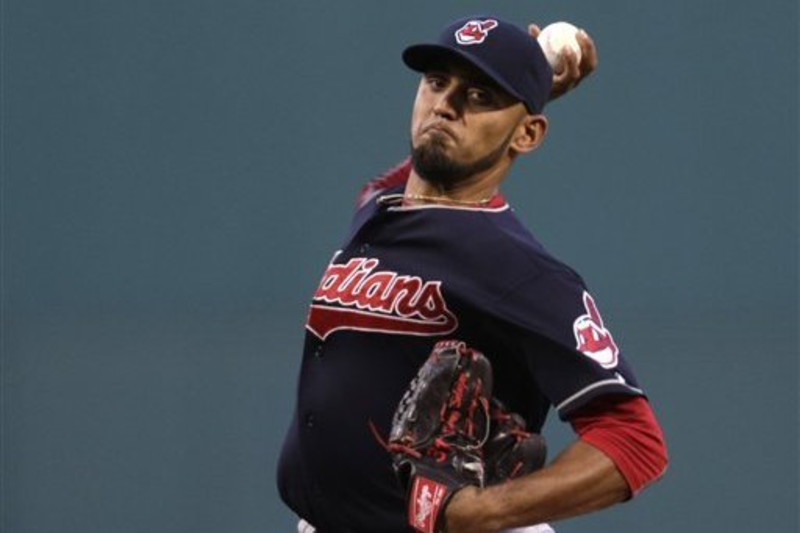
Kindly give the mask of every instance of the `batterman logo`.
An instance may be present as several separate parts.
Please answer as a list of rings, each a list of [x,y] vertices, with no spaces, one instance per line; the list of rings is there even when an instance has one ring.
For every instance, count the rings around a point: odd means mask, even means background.
[[[498,26],[498,22],[493,19],[488,19],[484,20],[470,20],[455,32],[455,37],[457,42],[462,45],[470,45],[483,43],[491,30]]]
[[[323,340],[332,333],[339,330],[350,330],[423,336],[436,336],[451,333],[457,328],[458,322],[455,316],[448,308],[442,294],[440,281],[426,281],[416,276],[401,275],[395,272],[377,269],[379,263],[378,259],[358,257],[341,264],[330,263],[313,298],[306,326],[314,335]]]
[[[427,533],[434,533],[435,522],[445,497],[447,494],[447,490],[445,486],[418,475],[413,483],[408,511],[409,515],[409,523],[412,524],[416,531]]]
[[[604,327],[603,320],[592,297],[588,292],[583,291],[583,302],[586,314],[580,316],[574,321],[573,330],[577,344],[576,348],[605,368],[613,368],[617,366],[619,350],[610,332]]]

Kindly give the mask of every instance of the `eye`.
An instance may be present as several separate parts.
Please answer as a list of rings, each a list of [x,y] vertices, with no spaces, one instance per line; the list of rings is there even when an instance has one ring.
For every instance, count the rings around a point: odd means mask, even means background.
[[[425,74],[425,80],[428,86],[435,90],[441,90],[447,87],[449,82],[446,76],[440,73],[431,72]]]
[[[474,105],[484,107],[493,105],[495,101],[494,95],[492,92],[480,87],[470,87],[467,91],[467,98],[470,103]]]

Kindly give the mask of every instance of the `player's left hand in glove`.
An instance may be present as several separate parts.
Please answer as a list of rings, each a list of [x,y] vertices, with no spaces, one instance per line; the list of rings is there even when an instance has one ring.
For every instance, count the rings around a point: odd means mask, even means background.
[[[492,392],[492,375],[490,363],[482,353],[471,349],[462,341],[444,341],[437,343],[400,402],[394,416],[388,447],[393,457],[394,469],[406,492],[409,524],[418,532],[433,533],[443,531],[445,509],[454,492],[467,485],[484,486],[484,467],[481,449],[489,434],[489,402]]]
[[[525,421],[519,414],[509,411],[504,404],[496,398],[492,398],[490,406],[490,418],[491,422],[489,436],[484,447],[485,485],[493,485],[526,475],[542,468],[545,464],[547,452],[546,441],[541,435],[527,431]]]

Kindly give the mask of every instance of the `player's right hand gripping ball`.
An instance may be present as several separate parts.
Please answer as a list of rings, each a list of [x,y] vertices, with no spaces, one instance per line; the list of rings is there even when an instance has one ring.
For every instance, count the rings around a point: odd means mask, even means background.
[[[482,447],[488,437],[489,427],[489,402],[492,392],[492,374],[490,362],[482,353],[471,349],[462,341],[442,341],[437,344],[411,383],[395,412],[388,448],[392,454],[395,473],[406,491],[409,524],[417,531],[424,533],[435,533],[443,530],[444,510],[455,491],[467,485],[483,486],[485,480]]]

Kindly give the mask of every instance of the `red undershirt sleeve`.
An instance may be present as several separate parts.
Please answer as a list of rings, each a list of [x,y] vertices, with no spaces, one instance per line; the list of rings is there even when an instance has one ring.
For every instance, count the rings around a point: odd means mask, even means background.
[[[662,431],[647,400],[641,397],[605,396],[595,399],[572,415],[569,420],[580,439],[604,452],[615,464],[629,485],[632,497],[662,476],[667,468],[668,460],[666,447]]]
[[[381,192],[392,187],[405,184],[409,177],[411,169],[411,161],[409,157],[379,176],[368,181],[362,188],[357,196],[356,204],[357,208],[361,208],[371,199]]]

